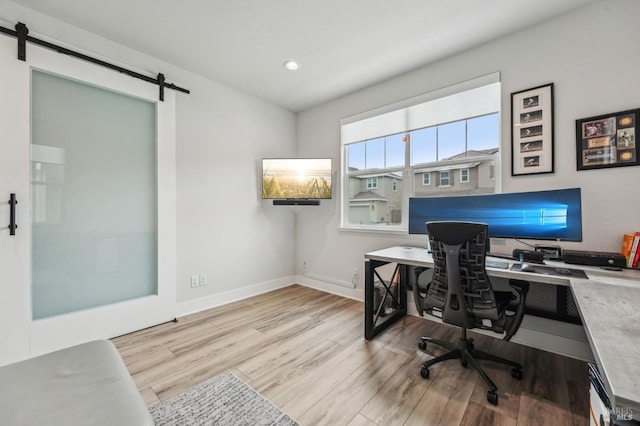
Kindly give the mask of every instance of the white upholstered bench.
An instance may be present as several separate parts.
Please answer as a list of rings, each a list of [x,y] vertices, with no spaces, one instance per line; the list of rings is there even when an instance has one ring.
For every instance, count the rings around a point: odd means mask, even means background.
[[[109,340],[97,340],[0,367],[0,424],[5,426],[32,425],[64,426],[117,425],[153,426],[153,422],[145,404],[115,346]]]

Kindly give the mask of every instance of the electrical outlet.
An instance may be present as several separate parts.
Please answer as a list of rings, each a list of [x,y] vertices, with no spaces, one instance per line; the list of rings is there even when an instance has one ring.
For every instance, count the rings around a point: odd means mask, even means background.
[[[208,278],[207,274],[200,274],[199,279],[199,284],[200,286],[204,286],[208,284]]]
[[[354,266],[353,271],[353,277],[358,277],[359,275],[359,270],[357,266]]]
[[[191,286],[192,288],[200,286],[199,277],[198,275],[194,275],[192,276],[191,277]]]

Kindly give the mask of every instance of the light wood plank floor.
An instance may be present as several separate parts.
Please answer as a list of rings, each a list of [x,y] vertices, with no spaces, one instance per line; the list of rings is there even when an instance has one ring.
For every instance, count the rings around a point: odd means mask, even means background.
[[[522,382],[512,378],[509,368],[484,361],[485,369],[498,386],[499,403],[496,407],[487,402],[484,383],[473,369],[461,367],[459,361],[446,361],[430,368],[431,376],[427,381],[419,377],[420,364],[427,355],[417,349],[417,341],[422,334],[454,341],[459,337],[459,329],[420,318],[408,316],[368,343],[363,337],[363,303],[297,285],[282,289],[181,318],[176,322],[164,324],[113,339],[147,404],[151,406],[226,370],[230,370],[302,425],[573,425],[587,425],[589,421],[587,368],[584,362],[474,333],[476,347],[514,359],[524,366]],[[432,344],[426,351],[431,357],[440,354],[443,350]]]

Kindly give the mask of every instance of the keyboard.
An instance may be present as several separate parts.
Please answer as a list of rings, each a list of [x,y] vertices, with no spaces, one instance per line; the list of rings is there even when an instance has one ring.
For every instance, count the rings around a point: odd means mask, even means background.
[[[502,269],[508,269],[510,265],[508,262],[504,261],[494,260],[490,259],[486,259],[485,262],[485,266],[488,267]]]

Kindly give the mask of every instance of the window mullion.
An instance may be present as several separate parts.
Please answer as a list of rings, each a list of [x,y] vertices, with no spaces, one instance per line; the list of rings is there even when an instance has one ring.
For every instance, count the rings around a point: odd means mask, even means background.
[[[463,156],[467,157],[468,155],[468,120],[464,120],[465,126],[465,141],[464,145],[465,147],[465,155]]]
[[[435,142],[436,156],[436,161],[440,161],[439,146],[440,142],[439,141],[439,126],[436,126]]]

